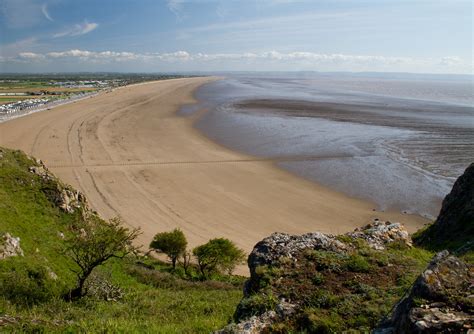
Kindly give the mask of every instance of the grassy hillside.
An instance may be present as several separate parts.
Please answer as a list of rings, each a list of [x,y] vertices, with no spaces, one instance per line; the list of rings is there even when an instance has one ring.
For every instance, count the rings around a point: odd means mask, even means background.
[[[62,296],[75,285],[72,261],[63,254],[64,238],[69,235],[71,223],[83,219],[80,210],[68,213],[60,209],[51,194],[64,187],[57,179],[46,179],[29,171],[29,167],[39,165],[20,151],[0,149],[0,235],[7,232],[16,237],[20,237],[24,256],[11,257],[0,260],[0,332],[95,332],[206,333],[222,327],[229,321],[242,295],[243,278],[231,276],[218,276],[206,281],[198,280],[196,275],[188,277],[180,271],[174,272],[168,264],[140,256],[130,256],[122,260],[112,260],[95,270],[92,281],[103,282],[121,290],[123,297],[115,301],[106,301],[99,295],[86,297],[75,302],[66,302]]]

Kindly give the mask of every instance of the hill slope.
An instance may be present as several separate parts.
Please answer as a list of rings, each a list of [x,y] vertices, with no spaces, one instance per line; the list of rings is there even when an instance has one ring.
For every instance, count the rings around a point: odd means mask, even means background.
[[[221,277],[216,280],[202,282],[184,278],[180,273],[173,273],[169,265],[161,262],[143,257],[130,257],[122,261],[114,260],[96,269],[90,284],[93,294],[76,302],[65,302],[62,295],[76,283],[71,260],[63,255],[64,239],[70,232],[72,222],[82,219],[88,204],[81,194],[62,183],[48,172],[42,164],[20,152],[0,148],[0,249],[0,253],[6,256],[18,240],[23,255],[0,257],[0,332],[36,331],[53,332],[103,332],[206,333],[223,326],[228,322],[241,296],[242,279],[235,277]]]

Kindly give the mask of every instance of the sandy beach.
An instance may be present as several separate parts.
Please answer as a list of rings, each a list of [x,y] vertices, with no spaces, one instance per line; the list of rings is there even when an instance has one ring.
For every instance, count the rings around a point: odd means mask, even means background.
[[[22,150],[42,160],[60,178],[85,193],[92,207],[106,218],[121,216],[128,225],[142,229],[138,242],[146,247],[155,233],[179,227],[184,231],[192,247],[215,237],[228,237],[249,253],[256,242],[275,231],[298,234],[317,231],[335,233],[347,232],[376,218],[402,222],[413,232],[427,222],[422,217],[394,212],[375,212],[371,203],[352,198],[300,178],[276,167],[271,160],[259,159],[231,151],[209,140],[192,126],[201,113],[197,113],[190,117],[175,115],[180,105],[194,103],[193,93],[196,88],[215,78],[190,78],[169,80],[121,88],[98,96],[5,122],[0,124],[0,146]]]

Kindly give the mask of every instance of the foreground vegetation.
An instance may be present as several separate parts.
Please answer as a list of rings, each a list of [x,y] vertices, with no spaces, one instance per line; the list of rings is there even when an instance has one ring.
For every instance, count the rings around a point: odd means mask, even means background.
[[[299,305],[294,314],[285,320],[275,323],[265,330],[269,333],[286,333],[291,332],[314,333],[340,333],[347,330],[354,330],[367,333],[378,324],[391,310],[394,304],[406,293],[432,257],[431,252],[416,248],[410,248],[401,243],[393,243],[384,251],[372,250],[364,240],[356,240],[341,235],[341,241],[354,246],[354,250],[347,253],[324,250],[306,250],[299,253],[294,261],[284,257],[271,265],[256,267],[248,297],[242,300],[236,313],[236,320],[243,319],[274,309],[281,300],[287,300]]]
[[[16,237],[20,237],[24,256],[15,256],[0,260],[0,332],[92,332],[208,333],[224,326],[230,319],[242,295],[243,278],[213,272],[205,281],[196,266],[191,265],[186,275],[181,265],[173,270],[172,265],[138,254],[129,254],[122,259],[112,258],[94,269],[85,282],[85,297],[68,302],[65,297],[77,284],[77,261],[67,251],[77,231],[72,227],[85,219],[84,212],[79,210],[69,213],[61,209],[55,201],[54,192],[64,187],[58,180],[45,178],[30,172],[30,167],[39,167],[37,163],[19,151],[0,149],[0,234],[7,232]]]
[[[45,171],[42,165],[20,152],[0,148],[0,252],[5,232],[20,238],[23,255],[0,258],[0,332],[73,332],[102,333],[106,332],[149,333],[208,333],[222,328],[231,321],[239,322],[255,315],[262,316],[272,311],[285,315],[272,321],[264,330],[269,333],[338,333],[346,331],[368,332],[390,314],[394,306],[409,290],[416,278],[425,268],[437,249],[412,247],[408,239],[390,242],[380,250],[373,249],[367,239],[346,235],[334,237],[337,243],[321,243],[320,247],[292,250],[288,249],[274,261],[259,263],[250,261],[252,276],[246,286],[246,296],[242,298],[244,278],[230,275],[234,266],[243,260],[243,252],[227,239],[217,238],[188,251],[185,235],[179,229],[158,233],[150,245],[151,249],[167,255],[170,262],[160,261],[137,252],[131,242],[138,232],[125,229],[118,219],[106,223],[88,208],[83,197],[65,207],[58,196],[73,190]],[[277,244],[260,250],[272,259],[280,243],[278,234],[261,241]],[[472,265],[472,248],[455,245],[460,257]],[[463,239],[472,240],[472,220],[468,209],[468,220],[459,220],[470,229]],[[451,239],[439,247],[450,248]],[[414,299],[415,307],[425,302]],[[323,241],[329,237],[313,235]],[[309,240],[300,235],[303,244]],[[423,237],[424,232],[419,232],[417,239]]]

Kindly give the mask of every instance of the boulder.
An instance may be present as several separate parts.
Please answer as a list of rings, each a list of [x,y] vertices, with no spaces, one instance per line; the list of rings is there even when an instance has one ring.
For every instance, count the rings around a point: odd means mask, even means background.
[[[283,257],[292,259],[303,250],[310,249],[337,252],[346,252],[354,248],[350,245],[341,241],[334,235],[315,232],[299,236],[282,233],[274,233],[256,244],[248,258],[248,263],[251,275],[258,266],[273,264]],[[412,242],[408,232],[402,224],[398,223],[385,222],[376,219],[371,223],[346,234],[353,239],[362,239],[366,241],[370,247],[379,250],[385,249],[386,245],[393,242],[399,242],[411,247]]]
[[[306,249],[312,249],[327,250],[337,252],[343,252],[349,249],[350,246],[336,239],[333,235],[316,232],[314,233],[309,233],[299,236],[282,233],[274,233],[256,244],[248,258],[248,264],[251,275],[255,273],[255,269],[260,266],[273,264],[283,257],[293,259],[295,255]]]
[[[343,254],[348,256],[358,247],[357,239],[361,239],[367,242],[368,246],[376,250],[383,250],[388,243],[399,242],[411,247],[411,240],[408,233],[402,224],[380,221],[376,219],[371,223],[361,228],[342,236],[337,236],[318,232],[305,234],[300,236],[281,233],[274,233],[256,244],[248,258],[248,264],[251,276],[244,285],[244,298],[237,308],[234,316],[237,323],[228,326],[218,333],[258,333],[263,329],[271,326],[276,322],[291,318],[302,306],[296,300],[289,301],[276,296],[274,308],[256,315],[248,307],[245,300],[256,293],[266,294],[262,290],[262,282],[265,278],[261,271],[268,267],[287,268],[281,273],[282,277],[292,276],[286,270],[291,267],[290,263],[298,266],[302,255],[309,250],[325,251],[331,253]]]
[[[365,240],[372,249],[383,250],[387,244],[394,242],[400,242],[410,247],[412,246],[412,241],[407,230],[406,230],[402,224],[398,223],[392,223],[388,221],[384,222],[376,219],[373,222],[361,228],[357,228],[354,232],[347,233],[346,235],[355,238],[359,238]]]
[[[20,246],[20,238],[18,237],[14,237],[8,233],[4,233],[4,234],[0,236],[0,259],[4,259],[9,257],[18,256],[22,256],[24,255],[23,251]]]
[[[446,251],[437,254],[423,273],[417,278],[408,295],[397,304],[390,318],[379,327],[373,331],[377,334],[415,333],[465,333],[472,328],[474,319],[474,284],[474,267],[465,263],[457,257],[451,255]]]

